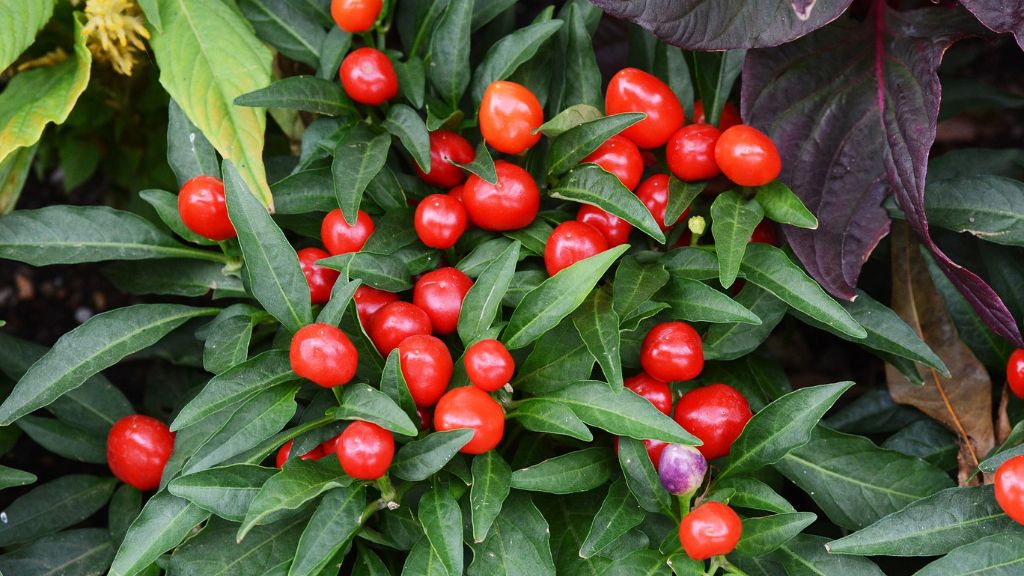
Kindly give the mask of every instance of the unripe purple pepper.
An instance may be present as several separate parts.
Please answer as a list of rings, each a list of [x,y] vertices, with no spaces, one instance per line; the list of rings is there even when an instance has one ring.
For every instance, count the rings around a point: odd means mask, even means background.
[[[690,446],[675,444],[668,444],[661,455],[658,470],[661,483],[669,493],[676,495],[690,494],[697,490],[702,483],[708,468],[707,462],[698,450]]]

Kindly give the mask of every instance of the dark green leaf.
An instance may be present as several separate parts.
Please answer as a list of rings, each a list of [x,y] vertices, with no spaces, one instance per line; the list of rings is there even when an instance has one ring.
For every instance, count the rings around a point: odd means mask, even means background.
[[[220,177],[220,169],[215,150],[199,129],[190,121],[172,97],[168,104],[167,158],[168,164],[175,174],[179,188],[192,178],[202,175]]]
[[[5,466],[0,466],[0,490],[12,487],[26,485],[34,483],[38,478],[32,473]]]
[[[108,523],[110,536],[115,546],[119,546],[123,540],[131,523],[141,513],[142,503],[142,493],[132,486],[125,484],[115,490],[108,507]],[[110,551],[110,556],[104,569],[108,568],[114,552],[113,547]]]
[[[564,71],[560,101],[558,103],[560,108],[580,104],[601,106],[601,72],[598,66],[593,43],[591,39],[592,29],[588,29],[585,20],[584,9],[588,5],[580,1],[579,3],[571,4],[566,15],[566,25],[562,35],[565,40],[565,48],[558,55],[562,65],[559,69]]]
[[[116,485],[115,479],[83,475],[68,475],[34,488],[5,507],[4,512],[4,522],[0,523],[0,545],[5,547],[31,541],[41,536],[53,533],[84,520],[106,505]]]
[[[416,422],[418,418],[416,406],[413,400],[400,366],[400,354],[397,348],[390,352],[383,369],[380,382],[380,391],[386,395],[405,412],[411,422]]]
[[[779,249],[763,243],[754,243],[747,247],[741,268],[743,274],[747,280],[771,292],[794,308],[854,338],[861,339],[867,336],[865,329],[844,309],[821,289],[819,285],[791,261],[787,255]]]
[[[714,52],[693,52],[693,69],[705,114],[704,121],[709,124],[718,126],[723,108],[730,94],[733,85],[741,70],[747,50],[729,50]]]
[[[339,27],[333,26],[324,38],[319,51],[320,56],[317,68],[317,74],[319,78],[330,80],[337,78],[341,62],[351,46],[352,34],[346,32]],[[327,19],[331,19],[329,13]]]
[[[689,207],[693,201],[703,190],[708,182],[703,181],[699,182],[685,182],[679,179],[674,176],[670,176],[668,198],[664,218],[664,222],[666,226],[672,226],[676,224],[680,217]]]
[[[671,418],[662,413],[647,400],[627,389],[612,390],[605,383],[593,381],[580,381],[546,395],[547,399],[555,400],[571,408],[576,415],[586,423],[620,436],[628,436],[639,440],[652,439],[689,445],[699,444],[698,440],[687,432]]]
[[[1018,531],[995,534],[954,549],[944,557],[934,561],[915,573],[915,576],[966,576],[970,575],[1003,576],[1012,576],[1020,573],[1024,566],[1024,555],[1020,554],[1024,546],[1024,535]]]
[[[1007,245],[1024,246],[1024,182],[1000,176],[986,175],[962,177],[928,183],[925,206],[930,224],[958,232],[966,232],[988,241]]]
[[[463,299],[458,326],[459,336],[465,346],[477,341],[482,333],[491,327],[501,308],[501,303],[512,280],[519,257],[520,243],[513,241],[484,268]]]
[[[352,486],[335,488],[325,495],[303,531],[295,553],[295,558],[288,572],[288,576],[315,576],[327,568],[335,554],[352,539],[362,526],[362,516],[366,502],[365,488],[361,484]]]
[[[616,269],[613,285],[613,301],[614,309],[620,318],[624,318],[631,314],[644,303],[649,301],[651,297],[669,281],[669,275],[663,266],[655,263],[647,264],[641,264],[635,257],[624,257]]]
[[[728,460],[719,473],[719,480],[733,474],[755,471],[762,467],[779,461],[789,452],[805,444],[810,440],[813,429],[824,414],[846,390],[853,386],[853,381],[801,388],[789,393],[774,401],[752,417],[732,446]]]
[[[631,492],[636,498],[641,507],[650,512],[672,512],[672,498],[661,484],[658,475],[642,441],[626,437],[620,437],[618,441],[618,457],[625,481]]]
[[[472,470],[472,484],[469,498],[472,524],[473,540],[476,544],[485,540],[491,527],[501,511],[504,501],[508,497],[511,485],[511,469],[497,451],[492,450],[473,457]]]
[[[170,304],[142,304],[113,310],[94,316],[78,327],[67,333],[27,371],[0,407],[0,422],[7,426],[23,415],[49,404],[64,394],[82,385],[88,378],[113,365],[126,356],[152,345],[168,333],[190,319],[215,313],[215,309],[199,308]]]
[[[715,484],[715,490],[709,494],[709,498],[714,499],[716,493],[732,491],[733,495],[727,500],[731,506],[784,514],[796,512],[792,505],[784,498],[775,492],[771,487],[756,479],[742,476],[725,479]]]
[[[619,133],[640,121],[646,116],[642,113],[622,113],[589,121],[572,128],[555,138],[548,153],[548,174],[557,176],[568,172],[587,156],[593,152],[610,137]]]
[[[527,251],[537,256],[543,255],[547,240],[553,231],[552,226],[542,219],[538,218],[528,226],[521,229],[505,232],[505,236],[511,239],[519,241]]]
[[[471,429],[457,429],[453,430],[432,433],[420,439],[404,445],[396,454],[390,470],[391,474],[399,478],[412,481],[420,481],[424,480],[439,470],[452,459],[456,453],[472,439],[475,432]]]
[[[306,517],[297,517],[269,526],[256,527],[245,541],[235,541],[235,524],[212,519],[201,532],[177,549],[171,557],[167,572],[171,574],[214,576],[231,576],[245,574],[270,574],[283,576],[292,560]]]
[[[318,261],[318,265],[346,272],[352,278],[361,280],[366,284],[382,290],[397,292],[403,291],[412,287],[409,271],[405,263],[397,256],[360,252],[338,255]]]
[[[408,204],[403,189],[392,170],[387,165],[372,179],[367,187],[366,192],[372,201],[386,211],[385,219],[391,214],[408,208]],[[367,243],[374,239],[372,234]]]
[[[548,20],[521,28],[501,39],[491,46],[474,72],[471,92],[475,102],[480,102],[486,89],[491,82],[507,79],[519,66],[532,58],[551,36],[562,27],[562,20]],[[482,1],[477,4],[488,4],[492,2]]]
[[[923,419],[912,423],[888,438],[881,444],[882,448],[895,451],[918,458],[942,470],[949,470],[957,467],[957,455],[960,450],[955,436],[939,423],[929,419]]]
[[[387,568],[378,555],[369,549],[358,545],[358,552],[353,569],[352,576],[391,576]]]
[[[131,525],[113,561],[109,576],[133,576],[143,570],[163,554],[175,547],[200,523],[209,517],[209,513],[188,501],[164,492],[159,492],[148,500],[141,513]]]
[[[901,556],[933,556],[945,554],[958,547],[1016,526],[1013,520],[1006,516],[995,501],[992,485],[973,487],[950,488],[913,502],[902,509],[882,518],[868,527],[826,544],[826,549],[833,554]]]
[[[462,513],[458,503],[447,489],[436,485],[419,499],[418,517],[431,547],[441,562],[448,574],[459,574],[463,573]]]
[[[429,171],[431,166],[430,157],[430,147],[429,136],[425,123],[413,109],[403,104],[394,104],[389,108],[383,127],[399,139],[406,150],[413,158],[418,166],[425,171]]]
[[[369,183],[384,167],[391,141],[390,136],[385,134],[373,136],[372,133],[364,133],[360,131],[353,131],[346,137],[339,140],[334,150],[334,159],[332,163],[332,170],[335,193],[346,222],[350,225],[355,225],[363,194]]]
[[[803,512],[794,512],[776,514],[763,517],[744,519],[741,539],[736,547],[736,552],[748,556],[758,556],[772,552],[793,538],[816,520],[817,516],[813,513]]]
[[[152,207],[162,222],[176,234],[182,238],[196,244],[207,246],[215,245],[215,242],[198,235],[187,228],[182,220],[177,206],[178,198],[176,194],[158,189],[147,189],[139,192],[139,196]],[[211,161],[215,164],[216,160],[215,155]]]
[[[341,406],[334,412],[334,418],[341,420],[362,420],[372,422],[397,434],[415,437],[419,429],[399,405],[387,395],[363,383],[354,383],[346,386]]]
[[[474,160],[467,164],[453,163],[463,169],[477,176],[490,184],[497,184],[497,174],[493,159],[484,141],[480,142],[475,151]]]
[[[580,125],[602,118],[601,111],[597,108],[588,104],[578,104],[567,107],[542,125],[539,129],[546,137],[553,138],[562,134]]]
[[[573,315],[573,322],[588,350],[597,360],[608,383],[615,389],[623,387],[623,378],[620,354],[619,318],[612,305],[612,300],[606,291],[597,289]]]
[[[671,572],[662,555],[657,551],[646,549],[639,549],[615,560],[608,568],[601,572],[599,576],[669,576]]]
[[[414,108],[421,109],[424,107],[424,103],[426,83],[426,71],[423,61],[419,58],[411,55],[408,60],[404,62],[393,61],[395,67],[396,73],[402,93]]]
[[[772,557],[778,560],[787,575],[802,576],[828,576],[840,574],[846,576],[884,576],[883,572],[873,563],[866,559],[833,555],[827,552],[827,539],[817,536],[802,534],[780,547]]]
[[[242,522],[253,500],[267,480],[277,473],[275,469],[248,464],[233,464],[209,469],[176,478],[167,485],[168,492],[186,500],[207,511],[234,522]]]
[[[712,225],[711,229],[714,236],[716,252],[720,267],[720,280],[723,286],[729,288],[735,280],[753,231],[763,218],[763,211],[759,203],[752,200],[744,200],[732,189],[717,196],[711,206]]]
[[[612,455],[604,448],[596,447],[581,450],[552,458],[530,467],[514,471],[512,475],[512,487],[517,489],[562,494],[587,491],[603,484],[610,479]]]
[[[266,481],[253,499],[237,532],[237,538],[240,542],[254,527],[271,523],[287,515],[326,491],[340,487],[348,486],[352,481],[340,468],[337,463],[329,460],[320,461],[312,460],[289,459],[281,470]]]
[[[547,522],[526,494],[513,492],[509,496],[484,542],[473,545],[473,560],[466,572],[467,576],[554,576],[555,572],[549,541],[551,536]]]
[[[337,201],[333,191],[333,177],[329,168],[315,168],[297,172],[275,183],[271,187],[275,200],[276,214],[304,214],[310,212],[328,212],[337,207]]]
[[[203,365],[205,370],[215,374],[219,374],[232,367],[243,363],[247,359],[249,346],[255,321],[253,315],[243,314],[238,314],[227,316],[222,312],[211,324],[204,345]]]
[[[572,410],[559,402],[540,398],[528,398],[519,402],[513,411],[507,417],[518,421],[525,429],[537,432],[567,436],[588,442],[593,440],[593,435],[582,420],[578,418]]]
[[[524,347],[537,339],[550,330],[579,306],[616,259],[628,249],[629,245],[622,245],[576,263],[564,269],[527,294],[515,309],[503,334],[504,343],[511,349]]]
[[[263,305],[264,309],[280,321],[289,331],[294,332],[312,321],[309,288],[300,267],[296,253],[281,230],[274,222],[264,206],[247,189],[238,172],[230,162],[226,161],[224,165],[226,200],[229,216],[236,230],[250,281],[250,289],[254,297]]]
[[[332,289],[329,301],[319,313],[316,319],[317,323],[325,323],[335,327],[339,325],[346,310],[348,310],[356,292],[362,284],[361,280],[346,281],[340,277]]]
[[[661,256],[660,261],[670,273],[674,277],[688,278],[694,280],[707,280],[717,278],[719,273],[719,264],[715,253],[704,248],[692,247],[685,247],[672,250]]]
[[[586,347],[572,323],[566,319],[540,338],[518,372],[512,384],[517,389],[537,394],[559,389],[572,382],[588,378],[591,374],[595,360]]]
[[[436,27],[432,31],[430,39],[430,58],[428,71],[431,82],[440,95],[451,108],[456,108],[469,83],[470,77],[470,30],[474,1],[457,1],[449,3]],[[414,56],[416,51],[410,51]]]
[[[0,556],[0,570],[5,574],[20,576],[92,576],[105,574],[115,553],[108,531],[100,528],[88,528],[66,531],[41,538],[12,552]]]
[[[270,350],[254,357],[212,378],[198,395],[182,408],[170,426],[173,432],[197,423],[209,416],[231,405],[252,397],[261,392],[285,382],[298,379],[291,369],[287,351]]]
[[[734,302],[744,307],[761,320],[761,325],[752,326],[748,323],[736,323],[714,324],[710,327],[704,341],[703,347],[706,359],[733,360],[756,350],[768,337],[785,315],[788,306],[769,292],[752,283],[746,283],[734,300]]]
[[[72,264],[112,260],[137,260],[159,258],[185,258],[223,262],[223,257],[219,254],[182,245],[147,220],[133,213],[100,206],[79,206],[59,205],[33,210],[18,210],[0,218],[0,258],[23,262],[33,266],[43,266],[55,264]]]
[[[764,214],[773,221],[798,227],[817,230],[818,224],[817,218],[808,210],[800,199],[790,188],[780,181],[776,180],[766,185],[759,187],[755,199],[764,210]]]
[[[677,278],[666,286],[658,295],[657,299],[670,305],[672,318],[694,322],[729,323],[737,322],[757,326],[761,324],[760,318],[725,294],[699,281],[682,278]]]
[[[413,546],[408,555],[403,563],[401,576],[447,576],[448,572],[427,539],[424,537],[418,540]]]
[[[259,37],[273,46],[285,56],[312,66],[318,66],[320,51],[326,32],[318,21],[297,7],[293,1],[285,0],[240,0],[239,7],[251,24]]]
[[[602,504],[594,518],[586,539],[579,551],[580,557],[587,558],[600,553],[624,534],[644,520],[644,512],[630,492],[626,483],[622,478],[612,483]]]
[[[206,295],[212,290],[222,294],[229,294],[236,297],[247,297],[239,276],[224,274],[224,267],[221,263],[197,260],[175,259],[160,259],[156,260],[118,262],[105,266],[103,272],[120,290],[134,294],[156,294],[194,297]]]
[[[275,82],[269,86],[243,95],[235,99],[235,104],[241,106],[268,108],[280,108],[297,110],[330,116],[345,116],[358,114],[357,110],[337,81],[308,76],[292,76]]]
[[[107,460],[106,453],[106,436],[102,434],[91,433],[77,426],[55,419],[34,417],[30,415],[25,415],[16,422],[17,426],[35,442],[50,452],[71,460],[100,464],[105,464]]]

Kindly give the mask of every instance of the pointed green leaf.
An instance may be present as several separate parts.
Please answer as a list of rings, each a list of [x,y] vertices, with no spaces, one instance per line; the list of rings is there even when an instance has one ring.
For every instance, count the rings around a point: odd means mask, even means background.
[[[644,119],[646,115],[638,112],[630,112],[599,118],[583,123],[564,132],[553,141],[548,153],[548,174],[558,176],[569,171],[611,137]]]
[[[480,102],[487,87],[492,82],[509,78],[518,67],[532,58],[551,36],[562,27],[562,20],[549,20],[532,24],[517,30],[497,41],[487,51],[473,75],[471,92],[474,102]],[[493,0],[482,0],[478,5],[492,4]]]
[[[491,527],[501,511],[504,501],[508,497],[511,485],[511,469],[497,451],[492,450],[473,457],[472,470],[472,484],[469,498],[471,515],[473,539],[475,543],[483,542],[486,538]]]
[[[336,488],[327,493],[320,503],[303,531],[296,550],[294,560],[288,572],[288,576],[315,576],[327,567],[339,550],[351,540],[362,526],[362,516],[366,502],[365,488],[362,484],[353,486]]]
[[[816,576],[829,576],[839,574],[846,576],[886,576],[873,562],[863,558],[847,557],[827,553],[827,538],[805,534],[801,534],[779,548],[771,557],[777,560],[785,574],[804,574]]]
[[[432,433],[420,439],[404,445],[396,454],[390,470],[393,475],[399,478],[412,481],[422,481],[434,474],[452,459],[456,453],[472,439],[475,432],[471,429],[458,429],[454,430]]]
[[[620,349],[619,318],[612,305],[612,300],[606,291],[600,289],[593,292],[573,315],[573,322],[588,350],[597,360],[608,383],[614,389],[622,388],[623,382]]]
[[[672,226],[676,224],[680,217],[689,207],[693,201],[703,190],[707,183],[706,181],[696,182],[685,182],[679,179],[674,176],[670,176],[668,199],[664,217],[665,226]],[[685,222],[681,222],[680,225],[685,225]]]
[[[520,492],[512,492],[506,501],[501,514],[496,519],[484,543],[473,544],[473,559],[466,572],[467,576],[526,575],[535,576],[555,576],[550,544],[551,533],[546,520],[527,495]]]
[[[580,557],[587,558],[600,553],[624,534],[642,522],[644,518],[644,512],[630,492],[626,483],[622,478],[612,483],[602,504],[594,518],[586,539],[579,551]]]
[[[511,478],[511,486],[516,489],[561,494],[583,492],[597,487],[608,481],[611,476],[613,456],[605,448],[593,447],[554,457],[529,467],[514,471]]]
[[[620,318],[625,318],[646,302],[669,281],[669,275],[663,266],[656,263],[642,264],[635,257],[624,257],[616,269],[613,285],[613,308]]]
[[[776,514],[762,517],[743,519],[743,526],[741,538],[736,547],[736,552],[748,556],[758,556],[772,552],[793,538],[816,520],[817,516],[813,513],[803,512],[793,512]]]
[[[711,206],[712,225],[711,229],[714,236],[716,252],[720,266],[720,280],[723,286],[727,288],[733,284],[740,269],[741,262],[754,230],[763,218],[763,210],[759,204],[752,200],[744,200],[732,189],[717,196]]]
[[[549,138],[553,138],[585,123],[593,121],[602,117],[601,111],[595,107],[588,104],[577,104],[568,107],[540,126],[539,131]]]
[[[273,46],[282,54],[292,59],[315,67],[319,62],[320,48],[326,33],[316,18],[306,13],[297,7],[295,2],[287,0],[240,0],[238,4],[240,9],[260,37]]]
[[[339,140],[334,150],[334,159],[332,165],[334,188],[338,203],[349,225],[354,225],[364,192],[370,182],[383,168],[391,142],[390,136],[386,134],[374,136],[370,133],[365,134],[361,131],[353,131],[346,137]]]
[[[549,192],[552,197],[570,200],[595,206],[628,222],[642,232],[661,243],[665,241],[664,234],[643,202],[625,187],[617,177],[597,165],[588,163],[575,168]]]
[[[234,100],[234,104],[238,106],[261,108],[281,108],[308,112],[330,116],[347,116],[357,114],[357,109],[336,80],[327,80],[311,76],[289,76],[266,87],[241,95]]]
[[[190,121],[177,103],[172,98],[168,105],[167,160],[176,177],[179,188],[193,177],[204,175],[220,178],[220,166],[214,148],[198,128]],[[175,200],[173,215],[180,221]]]
[[[446,488],[435,486],[419,499],[418,517],[431,547],[441,562],[448,574],[459,574],[463,572],[462,514],[458,503]]]
[[[334,413],[334,418],[341,420],[362,420],[372,422],[397,434],[413,437],[417,435],[418,428],[413,421],[394,400],[387,395],[363,383],[354,383],[345,387],[342,404]]]
[[[670,305],[672,318],[691,322],[736,323],[757,326],[761,324],[761,319],[727,295],[702,282],[683,278],[677,278],[666,286],[658,295],[657,299]]]
[[[479,335],[491,327],[501,308],[502,301],[512,280],[519,257],[520,243],[513,241],[482,270],[474,283],[464,297],[458,324],[458,330],[461,341],[467,346],[479,339]]]
[[[430,171],[430,148],[429,135],[425,123],[413,109],[403,104],[394,104],[389,108],[383,127],[400,140],[403,146],[423,171]]]
[[[470,29],[474,2],[470,0],[458,2],[450,2],[430,35],[430,55],[428,71],[431,82],[443,100],[454,110],[470,82]]]
[[[133,576],[143,571],[159,557],[179,544],[200,523],[209,517],[209,513],[188,501],[164,492],[159,492],[147,501],[140,514],[130,526],[124,540],[118,550],[108,576]]]
[[[380,384],[380,390],[402,409],[412,422],[418,421],[418,413],[400,366],[400,353],[397,348],[392,350],[387,359],[382,372]]]
[[[37,33],[49,20],[52,16],[55,2],[51,0],[13,0],[0,3],[0,39],[0,70],[4,70],[17,59],[19,55],[33,43]]]
[[[507,418],[517,420],[525,429],[537,432],[567,436],[588,442],[593,441],[593,436],[586,424],[569,408],[556,401],[540,398],[528,398],[520,401],[512,412],[508,414]]]
[[[673,504],[671,496],[662,486],[658,475],[642,441],[627,437],[620,437],[618,443],[618,457],[625,481],[631,492],[636,498],[641,507],[650,512],[671,512]]]
[[[327,491],[335,488],[348,486],[352,481],[340,468],[337,463],[329,460],[320,461],[312,460],[289,459],[281,470],[265,482],[252,501],[238,530],[237,538],[239,542],[256,526],[268,524],[279,519]]]
[[[52,533],[81,522],[105,506],[116,486],[115,479],[83,475],[67,475],[45,484],[39,485],[7,505],[4,510],[4,522],[0,523],[0,545],[6,547],[31,541],[41,536]]]
[[[1020,554],[1024,546],[1024,534],[1018,531],[994,534],[969,544],[956,548],[945,556],[929,564],[917,572],[914,576],[1012,576],[1024,570],[1024,555]]]
[[[481,141],[475,151],[474,160],[467,164],[452,162],[457,166],[477,176],[490,184],[497,184],[497,174],[493,159],[488,149],[485,141]]]
[[[168,484],[167,489],[171,494],[187,500],[203,509],[233,522],[241,522],[256,495],[265,482],[277,472],[273,469],[249,464],[234,464],[205,470],[176,478]]]
[[[755,199],[762,207],[766,216],[776,222],[809,229],[816,229],[818,225],[818,220],[806,207],[797,195],[783,183],[777,180],[766,185],[759,187]]]

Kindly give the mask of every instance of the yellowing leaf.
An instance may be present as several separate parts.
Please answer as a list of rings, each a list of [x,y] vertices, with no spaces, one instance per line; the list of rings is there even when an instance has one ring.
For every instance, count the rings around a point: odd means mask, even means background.
[[[160,70],[160,82],[189,118],[203,133],[221,155],[235,164],[249,189],[266,206],[273,208],[272,197],[266,177],[262,157],[266,119],[266,109],[237,106],[233,104],[236,97],[270,85],[272,53],[258,40],[249,24],[235,8],[222,0],[159,0],[160,31],[155,31],[151,42]]]
[[[8,67],[26,49],[32,44],[36,34],[52,16],[55,0],[0,0],[0,72]]]

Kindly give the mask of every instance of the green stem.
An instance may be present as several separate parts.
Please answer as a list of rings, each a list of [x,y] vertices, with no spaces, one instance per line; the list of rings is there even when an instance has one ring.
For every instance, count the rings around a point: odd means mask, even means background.
[[[729,562],[723,555],[721,558],[722,566],[726,574],[731,574],[735,576],[749,576],[747,573]]]
[[[691,507],[691,503],[692,493],[688,493],[686,494],[682,494],[677,497],[679,503],[680,511],[680,519],[686,516],[690,511]]]
[[[708,569],[705,573],[705,576],[713,576],[717,574],[718,570],[721,566],[721,562],[725,559],[721,556],[714,556],[711,560],[710,565]]]

